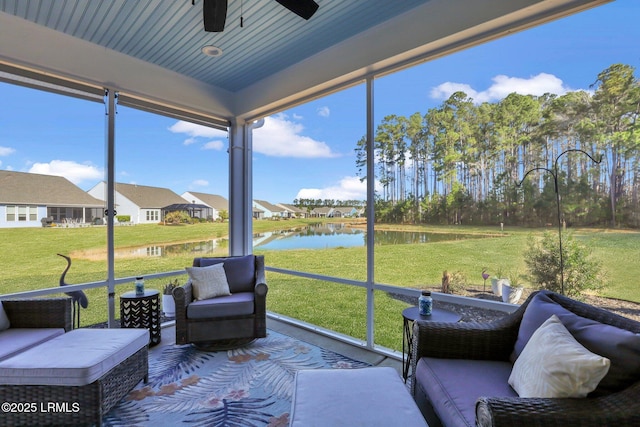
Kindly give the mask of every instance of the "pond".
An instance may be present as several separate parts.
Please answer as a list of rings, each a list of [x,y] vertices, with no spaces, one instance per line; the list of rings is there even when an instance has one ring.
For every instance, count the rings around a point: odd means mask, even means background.
[[[345,224],[335,223],[319,224],[299,228],[254,234],[253,239],[253,247],[265,250],[320,249],[326,248],[349,247],[362,247],[366,245],[366,230]],[[196,257],[220,252],[228,247],[228,238],[173,244],[160,244],[115,250],[116,258],[130,257],[161,256],[188,254],[192,254]],[[433,242],[478,238],[480,236],[460,233],[440,233],[375,230],[375,245],[405,244],[421,244]]]

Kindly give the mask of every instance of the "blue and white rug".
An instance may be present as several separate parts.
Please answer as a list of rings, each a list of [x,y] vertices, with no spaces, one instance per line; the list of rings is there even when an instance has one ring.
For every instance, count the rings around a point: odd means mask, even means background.
[[[168,346],[150,354],[149,366],[149,382],[138,386],[103,418],[104,426],[173,426],[183,424],[191,426],[211,426],[288,427],[295,372],[301,369],[328,368],[344,369],[365,367],[370,365],[269,330],[268,338],[259,339],[244,347],[228,351],[208,352],[200,351],[190,345],[182,346]]]

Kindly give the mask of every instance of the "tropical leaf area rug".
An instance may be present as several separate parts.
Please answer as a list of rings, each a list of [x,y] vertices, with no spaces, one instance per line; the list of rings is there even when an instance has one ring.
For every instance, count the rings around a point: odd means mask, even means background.
[[[288,425],[295,372],[301,369],[328,368],[344,369],[365,367],[370,365],[270,330],[268,336],[243,347],[231,350],[206,352],[189,345],[182,346],[170,345],[149,353],[149,383],[141,383],[103,418],[104,426],[173,426],[177,425],[235,427],[243,426],[252,427],[264,426],[279,427]]]

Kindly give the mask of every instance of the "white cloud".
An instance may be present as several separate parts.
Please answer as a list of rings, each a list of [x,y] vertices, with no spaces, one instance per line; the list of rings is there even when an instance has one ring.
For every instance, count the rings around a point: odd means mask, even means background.
[[[331,148],[324,142],[315,140],[301,134],[304,128],[301,124],[288,120],[287,116],[283,114],[279,114],[274,116],[266,117],[263,126],[253,131],[253,147],[254,151],[270,156],[281,157],[312,158],[329,158],[336,157],[339,155],[332,152]]]
[[[329,117],[330,115],[330,111],[329,107],[325,106],[317,108],[317,114],[322,117]]]
[[[561,79],[551,74],[544,73],[528,78],[511,77],[504,75],[498,75],[492,78],[493,84],[487,89],[483,91],[476,91],[468,84],[452,82],[446,82],[433,88],[430,93],[431,97],[438,99],[446,99],[452,94],[457,91],[463,91],[477,103],[490,102],[502,99],[514,92],[523,95],[529,95],[540,96],[546,93],[550,93],[562,95],[572,90],[564,84]]]
[[[53,160],[48,163],[34,163],[31,167],[28,172],[49,175],[61,176],[66,178],[73,183],[77,185],[82,182],[88,180],[98,180],[103,179],[104,175],[103,171],[96,167],[90,164],[81,164],[73,161]]]
[[[191,184],[192,187],[206,187],[210,184],[209,183],[207,180],[201,179],[196,179],[198,180],[194,180]]]
[[[304,117],[302,115],[294,113],[293,115],[293,119],[298,120],[302,120]]]
[[[360,178],[356,176],[345,176],[337,184],[322,188],[303,188],[298,191],[296,198],[319,199],[352,200],[366,200],[366,192],[367,190],[366,181],[360,181]],[[376,182],[377,191],[381,189],[378,183]]]
[[[219,140],[213,140],[215,141],[210,141],[204,144],[202,148],[205,150],[214,150],[219,151],[223,149],[224,147],[224,142]]]
[[[15,151],[15,149],[8,147],[0,146],[0,156],[7,156],[14,153]]]
[[[227,139],[227,132],[225,131],[205,126],[183,121],[178,121],[167,129],[173,133],[184,134],[189,137],[183,141],[183,145],[190,145],[198,142],[198,138],[222,138]]]

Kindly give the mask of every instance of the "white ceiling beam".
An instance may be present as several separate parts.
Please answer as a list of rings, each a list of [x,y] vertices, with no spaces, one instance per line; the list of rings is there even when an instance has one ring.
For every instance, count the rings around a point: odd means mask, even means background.
[[[233,117],[234,93],[217,88],[155,65],[47,28],[2,12],[0,12],[0,62],[20,67],[44,74],[50,74],[69,81],[114,89],[144,100],[172,106],[194,112],[211,115],[228,120]]]
[[[270,76],[237,93],[235,110],[237,115],[247,120],[252,120],[327,94],[370,77],[394,71],[432,59],[607,2],[612,0],[431,0],[423,5],[315,55],[275,75]]]

